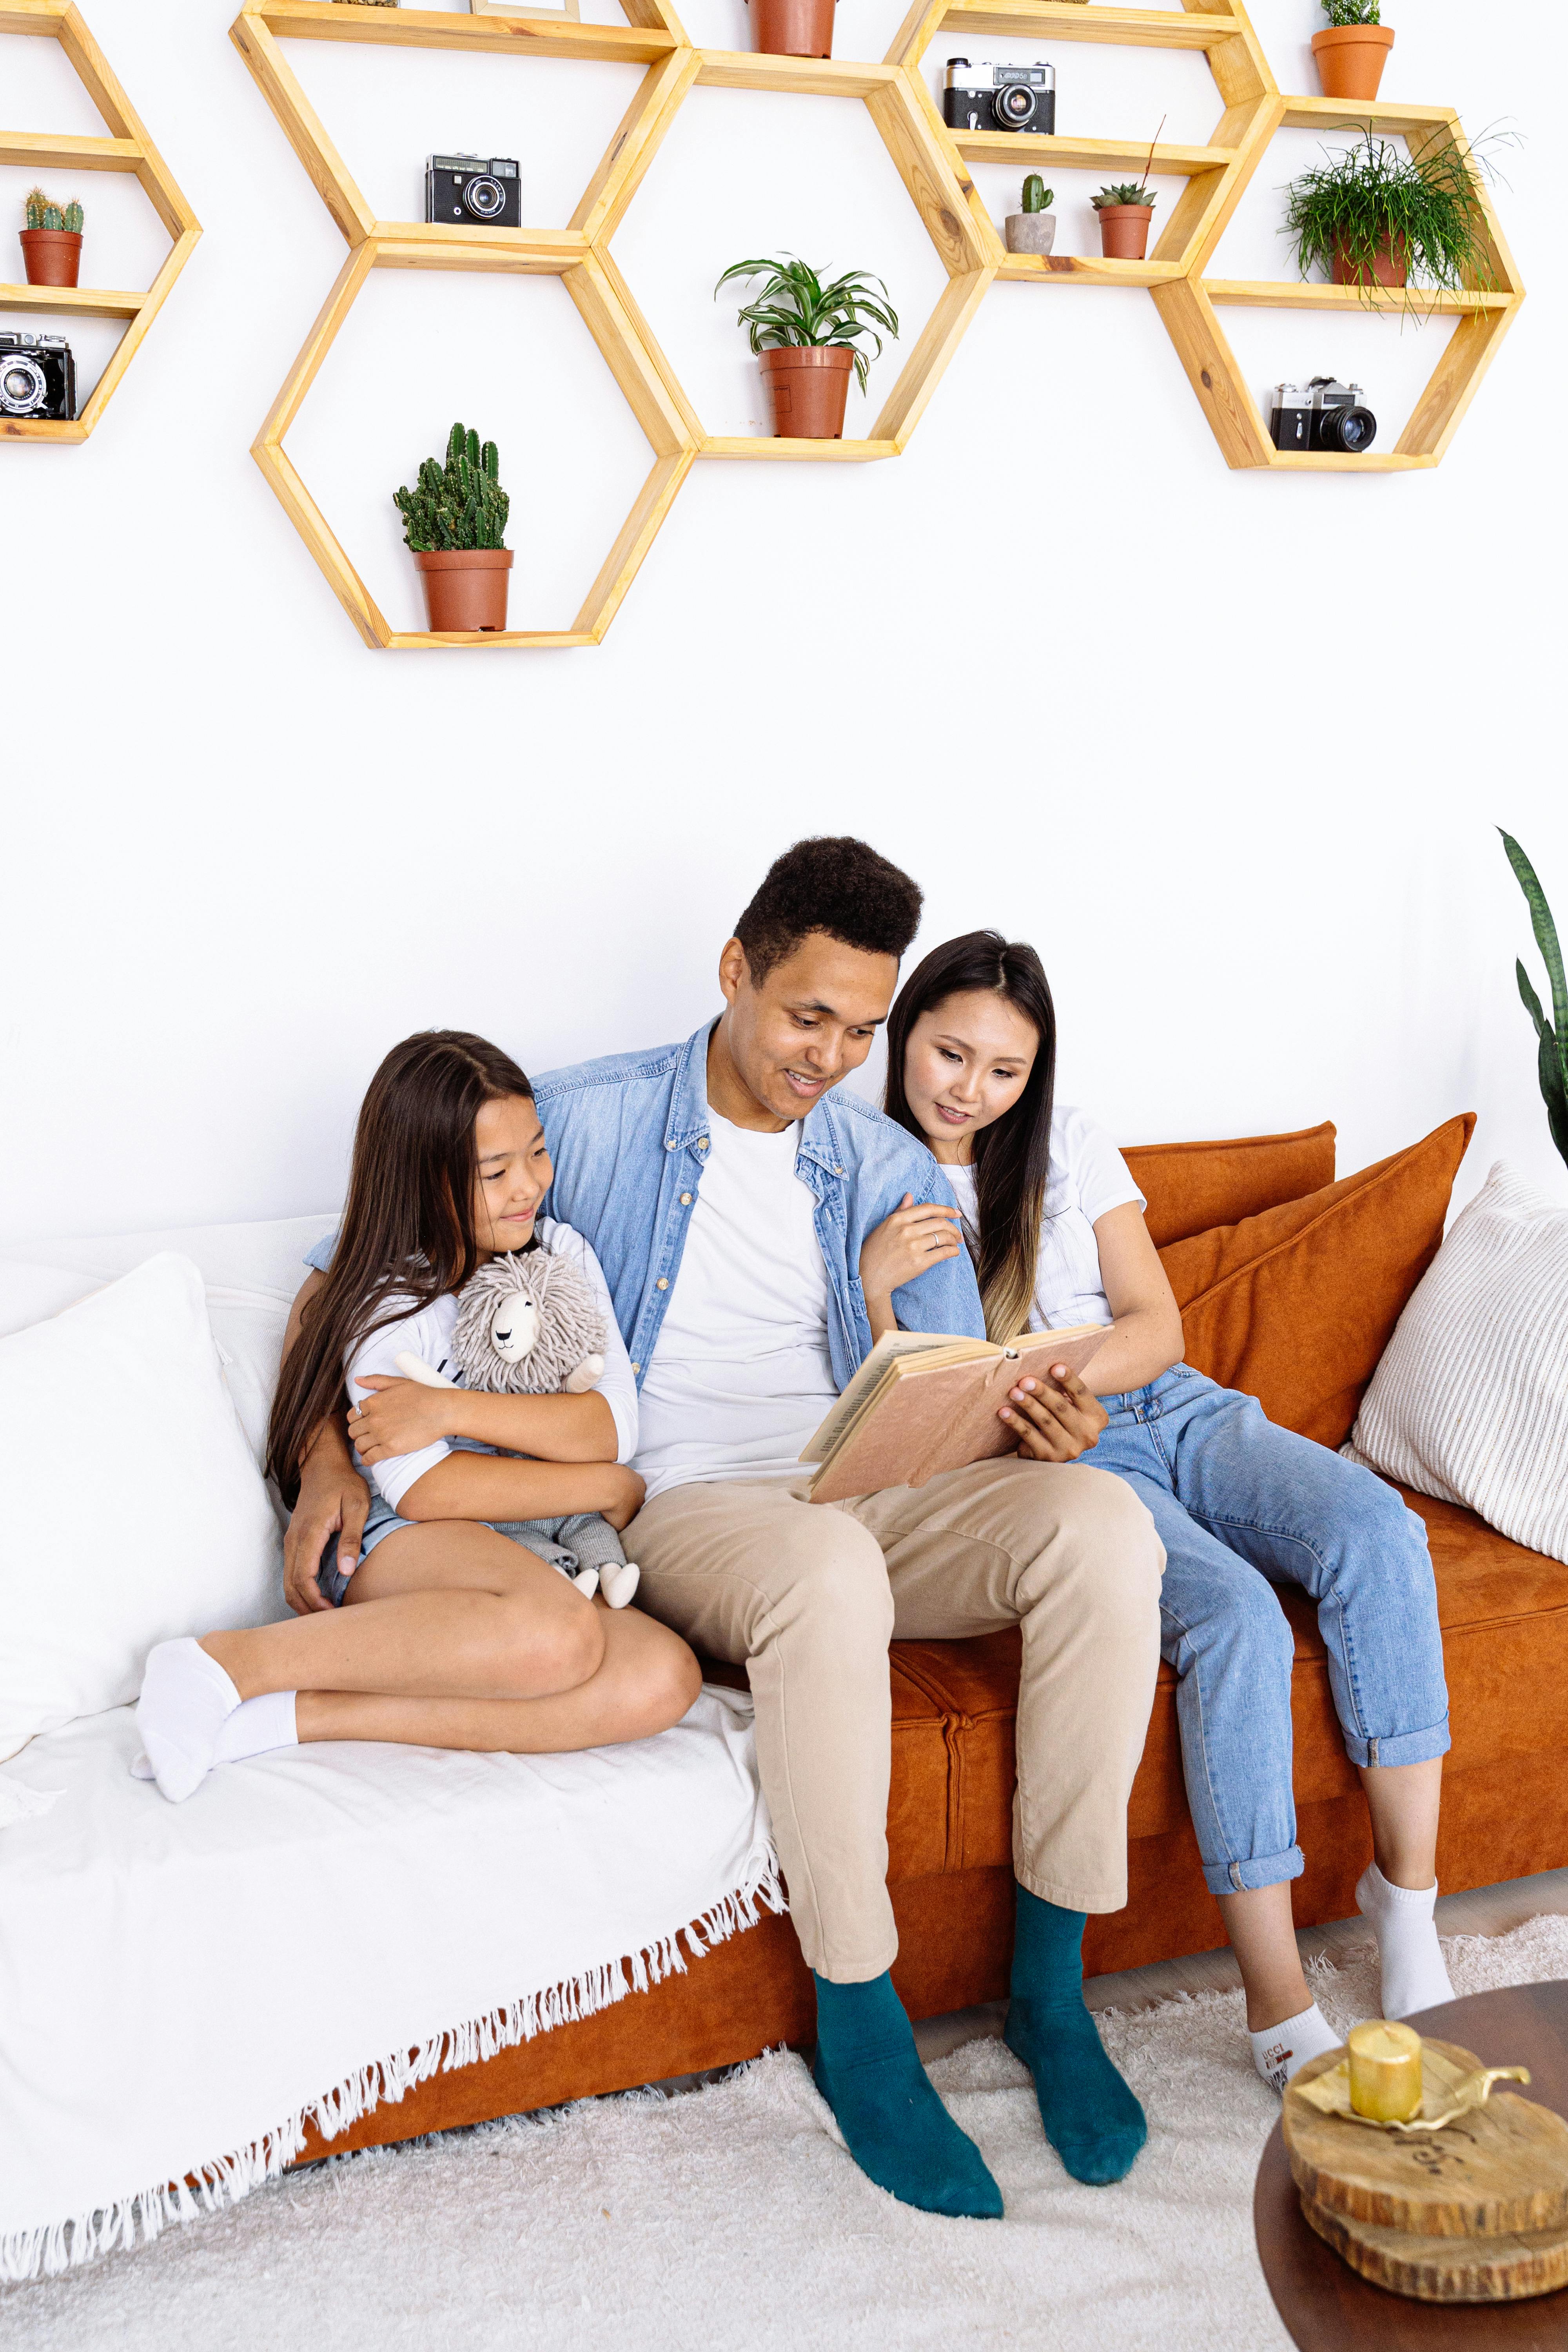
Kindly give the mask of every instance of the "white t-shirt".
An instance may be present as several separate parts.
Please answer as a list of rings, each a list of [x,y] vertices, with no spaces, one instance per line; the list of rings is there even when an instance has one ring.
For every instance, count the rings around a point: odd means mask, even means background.
[[[648,1501],[669,1487],[696,1481],[798,1477],[800,1452],[837,1398],[828,1339],[829,1287],[815,1225],[816,1197],[795,1172],[802,1131],[795,1122],[778,1134],[740,1129],[710,1111],[710,1146],[681,1258],[640,1398],[640,1444],[635,1465],[647,1481]]]
[[[535,1229],[542,1247],[553,1253],[572,1254],[592,1286],[605,1325],[605,1372],[593,1387],[606,1400],[616,1422],[618,1462],[629,1462],[637,1445],[638,1414],[636,1385],[602,1269],[584,1238],[566,1223],[541,1217]],[[460,1383],[458,1367],[449,1360],[451,1340],[458,1312],[458,1295],[450,1294],[375,1330],[356,1351],[345,1370],[350,1400],[357,1403],[371,1392],[362,1383],[366,1374],[402,1378],[395,1358],[406,1350]],[[395,1511],[403,1496],[420,1476],[456,1449],[492,1453],[497,1449],[467,1440],[439,1440],[414,1453],[365,1465],[355,1452],[354,1465]]]
[[[1105,1131],[1078,1108],[1058,1106],[1053,1108],[1049,1176],[1042,1222],[1035,1297],[1026,1326],[1030,1330],[1065,1328],[1082,1324],[1110,1325],[1114,1319],[1104,1290],[1094,1223],[1111,1210],[1129,1202],[1147,1206],[1121,1154]],[[973,1167],[943,1164],[942,1172],[952,1183],[973,1250],[978,1239],[976,1183]]]

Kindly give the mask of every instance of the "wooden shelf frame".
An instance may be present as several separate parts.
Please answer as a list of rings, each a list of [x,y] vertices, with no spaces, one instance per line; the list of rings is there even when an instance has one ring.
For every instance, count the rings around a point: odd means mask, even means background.
[[[1474,163],[1458,114],[1449,108],[1397,101],[1354,104],[1318,98],[1281,97],[1269,139],[1277,128],[1377,133],[1453,151],[1467,159],[1486,223],[1489,286],[1472,279],[1462,291],[1345,287],[1313,281],[1252,281],[1206,278],[1201,268],[1189,278],[1151,289],[1154,301],[1225,458],[1232,469],[1289,472],[1401,472],[1430,468],[1441,461],[1524,299],[1524,285],[1504,239],[1484,173]],[[1362,457],[1279,451],[1216,315],[1226,307],[1316,310],[1343,317],[1357,312],[1422,321],[1430,317],[1454,317],[1458,321],[1398,442]]]
[[[367,646],[399,650],[460,647],[560,649],[600,643],[697,456],[696,444],[619,299],[616,281],[585,241],[568,254],[555,238],[530,249],[517,239],[504,262],[491,252],[458,248],[435,259],[427,239],[394,233],[369,236],[353,246],[252,447],[252,454]],[[435,268],[560,278],[649,444],[654,461],[627,517],[574,619],[559,630],[449,634],[396,631],[388,623],[283,447],[288,435],[344,320],[374,269]]]
[[[55,37],[110,134],[100,139],[0,131],[0,163],[37,171],[41,175],[51,172],[110,171],[134,175],[171,239],[169,251],[150,287],[143,291],[0,285],[0,311],[123,320],[126,327],[89,397],[74,421],[0,418],[0,439],[75,445],[89,438],[200,236],[202,228],[173,174],[139,119],[73,0],[9,0],[0,7],[0,35]]]
[[[1008,252],[984,202],[967,177],[967,198],[998,278],[1024,282],[1152,287],[1187,277],[1213,249],[1237,206],[1276,121],[1280,98],[1264,51],[1239,0],[1218,0],[1211,8],[1177,11],[1075,5],[1072,0],[915,0],[888,55],[914,81],[925,115],[949,152],[963,163],[1012,163],[1021,169],[1089,170],[1110,177],[1134,171],[1184,178],[1187,186],[1160,229],[1148,262],[1111,265],[1097,256],[1016,255]],[[923,68],[931,42],[943,34],[1201,51],[1214,78],[1222,112],[1206,145],[1155,144],[1151,163],[1149,141],[947,131]]]

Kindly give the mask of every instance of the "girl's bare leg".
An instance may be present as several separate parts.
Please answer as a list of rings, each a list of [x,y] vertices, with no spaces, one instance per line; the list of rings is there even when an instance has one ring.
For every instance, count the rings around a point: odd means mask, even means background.
[[[1361,1777],[1372,1822],[1376,1863],[1385,1880],[1405,1889],[1422,1891],[1433,1886],[1436,1879],[1436,1851],[1440,1811],[1442,1759],[1398,1767],[1362,1768]]]
[[[1248,2029],[1258,2032],[1303,2012],[1311,2003],[1295,1938],[1289,1883],[1286,1882],[1217,1897],[1246,1991]]]

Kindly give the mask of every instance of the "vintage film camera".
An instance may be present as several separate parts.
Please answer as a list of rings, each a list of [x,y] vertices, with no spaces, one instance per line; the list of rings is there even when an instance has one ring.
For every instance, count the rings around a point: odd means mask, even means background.
[[[435,154],[427,158],[426,184],[426,220],[430,223],[458,223],[510,227],[521,227],[521,195],[518,162],[513,159],[483,160],[468,154]]]
[[[59,421],[73,421],[77,414],[75,362],[69,343],[58,337],[0,330],[0,415],[7,418]]]
[[[971,64],[965,58],[950,58],[943,73],[942,110],[944,123],[950,130],[994,131],[1055,135],[1055,68],[1044,60],[1026,65]]]
[[[1305,386],[1283,383],[1274,388],[1270,433],[1277,449],[1363,455],[1374,442],[1377,427],[1374,415],[1363,403],[1363,388],[1356,383],[1344,384],[1331,377],[1318,376]]]

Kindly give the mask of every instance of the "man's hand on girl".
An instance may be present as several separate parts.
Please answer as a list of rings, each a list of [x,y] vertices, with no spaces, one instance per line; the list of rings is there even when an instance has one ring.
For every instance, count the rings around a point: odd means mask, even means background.
[[[1048,1381],[1026,1378],[1010,1391],[1010,1404],[1000,1408],[1000,1417],[1019,1437],[1017,1451],[1021,1458],[1060,1463],[1072,1462],[1092,1448],[1108,1424],[1109,1416],[1097,1396],[1065,1365],[1054,1365]]]
[[[458,1433],[454,1424],[454,1403],[462,1391],[431,1388],[420,1382],[391,1376],[367,1375],[358,1384],[374,1392],[349,1411],[346,1424],[349,1439],[366,1464],[415,1452]]]
[[[322,1423],[316,1441],[301,1465],[300,1493],[284,1538],[285,1598],[291,1612],[301,1615],[332,1607],[316,1580],[321,1561],[335,1562],[344,1575],[352,1574],[359,1560],[360,1545],[370,1503],[369,1491],[335,1437],[335,1423]],[[324,1432],[332,1433],[329,1443],[321,1442]]]

